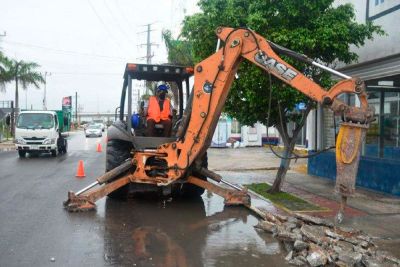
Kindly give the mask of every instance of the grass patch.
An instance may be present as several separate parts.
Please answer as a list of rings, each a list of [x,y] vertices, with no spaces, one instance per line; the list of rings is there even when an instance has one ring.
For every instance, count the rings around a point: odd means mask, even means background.
[[[290,211],[324,211],[328,209],[312,204],[298,197],[291,194],[285,192],[281,192],[272,194],[266,192],[272,187],[268,184],[264,183],[254,183],[252,184],[246,185],[247,188],[259,194],[268,199],[273,203],[279,207],[286,209]]]

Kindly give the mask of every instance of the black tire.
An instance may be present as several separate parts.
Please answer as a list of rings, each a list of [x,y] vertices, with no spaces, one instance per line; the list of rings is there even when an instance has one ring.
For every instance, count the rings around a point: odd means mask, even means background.
[[[109,140],[107,144],[106,155],[106,172],[113,169],[118,166],[122,164],[125,160],[131,157],[130,153],[132,148],[132,144],[128,142],[120,140]],[[109,197],[116,199],[126,199],[128,195],[129,191],[129,184],[128,184],[108,194]]]
[[[57,155],[57,150],[55,149],[53,150],[51,150],[51,155],[52,157],[56,157]]]
[[[205,189],[197,186],[193,184],[189,183],[186,183],[182,185],[182,186],[180,194],[184,197],[187,198],[195,198],[201,196],[205,191]],[[208,159],[207,152],[206,152],[203,157],[202,162],[202,167],[207,168],[208,166]],[[193,175],[203,180],[207,180],[207,177],[203,175],[196,173],[198,172],[193,172]]]
[[[21,158],[25,158],[26,154],[26,151],[20,150],[18,150],[19,157]]]
[[[60,139],[59,137],[58,152],[59,154],[63,154],[67,153],[67,146],[68,148],[67,140],[65,138],[61,137]]]

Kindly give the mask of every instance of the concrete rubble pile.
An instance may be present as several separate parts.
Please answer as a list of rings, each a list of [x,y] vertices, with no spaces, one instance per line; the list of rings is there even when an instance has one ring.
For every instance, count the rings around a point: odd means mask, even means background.
[[[301,266],[363,266],[367,267],[376,266],[400,266],[400,260],[391,256],[384,252],[379,250],[377,246],[373,243],[372,238],[360,231],[349,228],[335,226],[331,223],[323,219],[297,213],[292,216],[274,215],[268,213],[264,213],[264,221],[260,221],[256,227],[272,234],[283,243],[285,248],[289,252],[285,259],[292,265]]]

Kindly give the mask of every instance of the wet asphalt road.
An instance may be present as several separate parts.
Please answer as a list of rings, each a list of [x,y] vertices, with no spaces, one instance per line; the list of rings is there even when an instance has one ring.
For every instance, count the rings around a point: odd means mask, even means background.
[[[77,191],[93,181],[95,177],[104,172],[105,150],[105,137],[86,139],[81,131],[70,136],[68,153],[53,159],[50,155],[30,156],[25,159],[19,159],[15,151],[0,152],[0,266],[236,266],[285,266],[284,257],[286,253],[279,243],[269,235],[255,230],[253,226],[257,224],[258,219],[242,208],[224,208],[223,199],[207,192],[199,199],[189,201],[177,200],[166,202],[159,200],[130,200],[123,202],[106,198],[97,202],[97,211],[82,213],[69,213],[63,209],[62,202],[66,199],[68,190]],[[82,179],[74,178],[78,160],[84,160],[86,177]],[[98,141],[103,145],[103,153],[95,152]]]

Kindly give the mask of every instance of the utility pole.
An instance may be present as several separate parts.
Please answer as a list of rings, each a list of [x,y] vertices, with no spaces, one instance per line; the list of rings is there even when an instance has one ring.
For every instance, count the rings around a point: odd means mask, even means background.
[[[147,64],[151,64],[151,58],[155,55],[153,54],[152,56],[151,51],[151,45],[150,38],[151,24],[148,24],[147,27],[147,51],[146,56],[147,60]]]
[[[51,76],[51,72],[49,72],[45,71],[44,74],[45,81],[44,85],[44,89],[43,104],[43,110],[47,110],[46,92],[47,82],[47,76]]]
[[[154,57],[154,53],[152,53],[151,48],[153,46],[157,46],[159,45],[155,43],[151,43],[151,31],[154,31],[152,30],[151,29],[151,25],[155,24],[153,23],[148,23],[150,24],[142,25],[147,27],[147,30],[143,32],[139,32],[139,34],[142,33],[146,33],[147,37],[146,43],[144,44],[140,44],[140,46],[146,46],[146,56],[141,58],[141,59],[145,58],[147,64],[151,64],[151,58]]]
[[[158,48],[158,44],[154,43],[151,43],[151,31],[154,31],[152,30],[151,29],[151,25],[155,24],[153,23],[148,23],[150,24],[142,25],[147,27],[147,30],[139,33],[146,33],[147,35],[147,42],[144,44],[140,44],[140,46],[146,46],[146,56],[141,58],[141,59],[145,58],[147,64],[151,64],[151,60],[153,56],[154,58],[154,54],[151,50],[152,46],[157,46]],[[146,94],[147,96],[149,92],[148,91],[150,85],[151,87],[151,82],[146,82]]]
[[[77,108],[78,104],[77,106],[78,98],[77,92],[75,92],[75,100],[76,98],[75,105],[75,120],[77,124],[78,122],[78,117]]]

